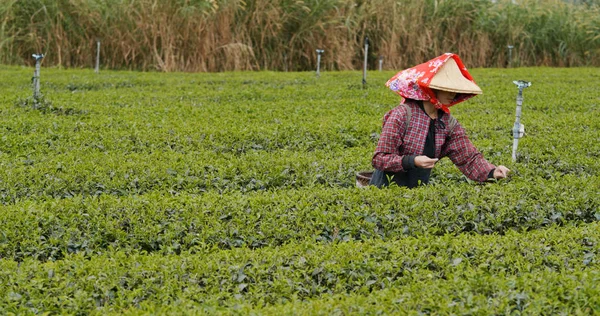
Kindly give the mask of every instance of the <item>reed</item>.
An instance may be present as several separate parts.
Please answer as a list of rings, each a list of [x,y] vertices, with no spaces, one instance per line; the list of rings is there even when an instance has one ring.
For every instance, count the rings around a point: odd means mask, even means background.
[[[541,0],[500,0],[495,3],[488,0],[394,0],[359,1],[355,0],[181,0],[172,1],[151,0],[4,0],[0,5],[0,64],[31,64],[30,53],[39,52],[48,54],[43,63],[60,67],[94,67],[95,40],[101,39],[102,68],[168,71],[311,70],[315,68],[317,48],[325,49],[322,66],[326,70],[361,69],[363,40],[366,35],[371,39],[369,62],[374,69],[379,55],[385,56],[384,69],[398,69],[418,63],[448,51],[458,53],[470,67],[502,67],[507,65],[507,45],[514,45],[512,64],[524,66],[600,66],[600,0],[583,1]]]

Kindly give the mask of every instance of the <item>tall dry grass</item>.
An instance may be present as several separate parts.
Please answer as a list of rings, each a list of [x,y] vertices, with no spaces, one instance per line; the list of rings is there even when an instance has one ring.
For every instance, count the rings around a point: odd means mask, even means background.
[[[422,62],[444,52],[451,51],[459,54],[470,67],[507,66],[507,45],[514,45],[512,65],[600,66],[600,0],[586,0],[576,5],[560,0],[519,0],[516,5],[510,0],[431,0],[245,0],[3,0],[0,4],[0,63],[15,64],[32,63],[31,53],[47,53],[44,64],[62,67],[93,67],[97,38],[102,42],[102,64],[103,68],[172,71],[289,70],[307,70],[315,68],[317,48],[325,49],[322,68],[332,70],[360,69],[363,58],[363,39],[367,35],[371,41],[369,61],[374,67],[379,54],[385,56],[384,68],[398,69]]]

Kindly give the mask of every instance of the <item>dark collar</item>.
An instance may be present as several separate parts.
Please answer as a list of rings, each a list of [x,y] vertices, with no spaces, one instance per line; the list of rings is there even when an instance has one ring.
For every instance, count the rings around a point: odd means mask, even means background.
[[[425,110],[424,108],[423,101],[419,100],[416,101],[419,106],[423,112],[424,113],[431,119],[433,120]],[[438,115],[437,114],[437,119],[441,119],[445,112],[440,109],[437,109]]]

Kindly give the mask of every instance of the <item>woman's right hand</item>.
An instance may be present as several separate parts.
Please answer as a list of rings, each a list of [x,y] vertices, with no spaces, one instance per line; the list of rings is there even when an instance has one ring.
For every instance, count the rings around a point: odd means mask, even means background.
[[[416,156],[414,159],[414,165],[419,168],[430,169],[434,168],[435,163],[440,159],[434,158],[430,158],[424,155],[419,155],[421,156]]]
[[[509,172],[510,172],[510,169],[502,165],[499,166],[495,168],[493,175],[495,179],[502,179],[507,177]]]

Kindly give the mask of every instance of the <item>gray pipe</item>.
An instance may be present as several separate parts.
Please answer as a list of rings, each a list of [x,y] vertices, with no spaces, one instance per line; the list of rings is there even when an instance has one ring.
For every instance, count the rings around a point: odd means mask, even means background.
[[[318,55],[317,58],[317,66],[316,75],[318,79],[320,76],[320,68],[321,54],[324,53],[324,50],[320,49],[317,49],[316,51]]]
[[[523,89],[527,87],[531,86],[531,82],[523,81],[524,80],[512,81],[517,86],[519,90],[518,95],[516,101],[517,106],[516,107],[516,119],[513,128],[513,145],[512,158],[513,162],[516,161],[517,149],[519,140],[522,136],[521,129],[522,126],[520,122],[521,115],[522,111],[523,93]]]
[[[363,77],[362,83],[364,87],[366,85],[367,65],[368,52],[369,44],[369,38],[367,37],[365,37],[365,43],[364,58]]]
[[[32,56],[36,61],[35,69],[33,78],[33,97],[35,104],[41,98],[40,87],[40,77],[41,59],[45,58],[44,57],[44,54],[33,54]]]
[[[99,73],[100,55],[100,42],[98,39],[97,44],[97,49],[96,60],[95,69],[95,73]]]

